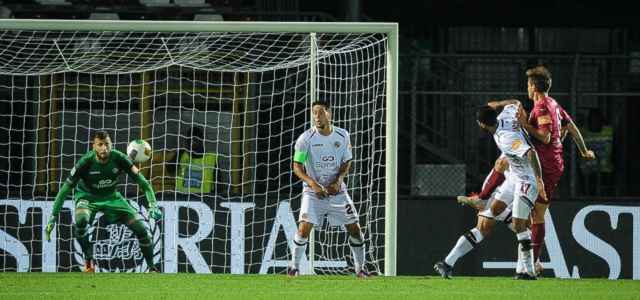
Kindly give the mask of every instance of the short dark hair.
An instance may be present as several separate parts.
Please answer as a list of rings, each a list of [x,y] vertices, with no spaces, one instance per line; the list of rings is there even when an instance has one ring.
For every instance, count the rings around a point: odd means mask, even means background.
[[[531,68],[526,71],[527,78],[529,78],[532,80],[535,87],[538,92],[548,92],[551,86],[552,79],[552,75],[550,71],[545,67],[541,65]]]
[[[92,141],[96,139],[96,138],[104,140],[108,138],[109,140],[110,138],[110,136],[108,132],[103,130],[98,130],[100,131],[95,131],[92,138]]]
[[[331,107],[329,102],[324,100],[317,100],[312,103],[312,107],[317,106],[315,105],[320,105],[324,106],[326,110],[330,110]]]
[[[477,119],[479,122],[489,126],[495,126],[497,123],[497,113],[494,109],[487,105],[483,105],[478,108],[477,111],[476,116],[477,114]]]

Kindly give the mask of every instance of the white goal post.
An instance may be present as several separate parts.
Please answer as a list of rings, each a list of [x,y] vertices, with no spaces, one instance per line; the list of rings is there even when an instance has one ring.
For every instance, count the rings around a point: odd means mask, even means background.
[[[355,165],[347,180],[348,188],[362,204],[361,221],[368,241],[383,237],[378,243],[384,250],[369,250],[366,258],[387,276],[396,276],[397,230],[397,141],[398,23],[384,23],[140,21],[0,19],[0,97],[0,105],[11,109],[0,112],[0,134],[8,134],[9,142],[2,140],[8,151],[0,157],[10,163],[0,187],[0,224],[0,271],[33,269],[18,254],[38,252],[42,272],[60,270],[60,261],[73,260],[75,254],[47,254],[65,246],[37,241],[43,237],[35,231],[26,242],[17,234],[29,223],[24,217],[35,207],[45,220],[58,187],[68,174],[71,163],[88,150],[88,131],[99,126],[113,131],[116,148],[122,151],[129,140],[140,137],[148,140],[154,149],[154,161],[147,163],[145,175],[172,201],[159,201],[164,210],[176,210],[165,217],[178,219],[175,224],[170,220],[162,222],[162,231],[174,230],[176,237],[162,237],[163,271],[209,271],[215,267],[222,272],[238,273],[264,271],[254,257],[268,257],[272,267],[281,267],[285,256],[276,261],[273,247],[287,245],[278,235],[290,219],[279,214],[296,208],[264,199],[289,193],[292,200],[300,195],[301,187],[287,165],[294,138],[310,125],[309,104],[319,97],[327,97],[335,108],[334,122],[352,133],[352,140],[367,145],[354,150]],[[164,185],[176,178],[153,169],[164,161],[155,162],[156,156],[166,156],[178,141],[189,137],[184,134],[188,126],[203,126],[207,139],[218,140],[214,189],[218,196],[190,195],[215,208],[203,214],[204,207],[175,200],[183,195],[174,187]],[[331,261],[345,254],[346,239],[338,231],[317,237],[319,245],[330,245],[338,250],[310,249],[312,267],[341,268]],[[172,252],[187,251],[191,246],[211,252],[211,258],[170,256]],[[73,248],[70,223],[58,229],[61,242]],[[206,230],[214,232],[219,225],[231,234],[211,233],[211,239],[196,239]],[[122,188],[137,194],[135,185],[129,180]],[[245,230],[254,230],[259,239],[244,238]],[[264,203],[270,210],[248,213]],[[230,254],[213,253],[219,248],[232,250]],[[216,220],[211,224],[202,221],[205,217]],[[152,103],[162,98],[162,105]],[[266,186],[259,189],[250,185]]]

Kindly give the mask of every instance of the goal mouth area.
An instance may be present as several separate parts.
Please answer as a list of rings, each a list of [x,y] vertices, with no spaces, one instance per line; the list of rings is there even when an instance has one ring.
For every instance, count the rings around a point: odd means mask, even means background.
[[[187,228],[196,224],[206,226],[194,208],[178,208],[179,234],[202,237],[197,243],[225,246],[198,247],[200,253],[174,259],[172,252],[161,260],[168,271],[259,272],[278,210],[287,201],[294,225],[299,207],[300,182],[291,172],[292,150],[296,137],[311,126],[310,107],[312,100],[322,98],[331,102],[334,125],[350,131],[355,159],[346,181],[360,215],[368,245],[367,260],[371,262],[370,269],[380,272],[394,269],[383,265],[396,259],[385,251],[395,251],[395,246],[384,246],[395,241],[395,100],[397,75],[393,66],[397,58],[397,24],[365,23],[181,22],[126,21],[0,20],[1,60],[8,62],[0,67],[0,94],[9,95],[0,104],[13,108],[5,116],[11,151],[0,159],[8,162],[10,170],[0,185],[0,191],[39,206],[41,200],[53,197],[79,157],[90,149],[89,132],[97,127],[111,132],[115,149],[123,151],[130,140],[141,138],[149,142],[153,150],[152,160],[139,166],[158,194],[160,202],[175,203],[194,201],[206,206],[214,216],[229,214],[232,207],[221,207],[220,202],[254,203],[254,207],[246,208],[246,244],[242,249],[227,231],[240,227],[226,217],[215,217],[210,233]],[[203,168],[212,174],[201,178],[208,189],[178,189],[192,178],[166,168],[171,159],[180,160],[176,151],[192,138],[186,131],[195,126],[203,126],[205,134],[204,148],[213,155]],[[321,271],[323,261],[343,260],[351,254],[343,231],[325,228],[319,236],[310,261]],[[60,252],[28,267],[49,271],[74,249],[65,246]],[[276,240],[270,260],[287,261],[289,236],[280,233]],[[5,217],[0,227],[12,236],[26,227],[34,231],[36,225]],[[144,200],[133,181],[126,179],[118,187],[127,198]],[[71,220],[64,218],[60,238],[70,241]],[[21,242],[31,254],[38,238],[34,233]],[[188,259],[199,256],[207,267],[193,267]],[[350,263],[332,270],[330,266],[328,273],[348,272]],[[242,250],[246,255],[241,261],[228,248]],[[278,261],[269,272],[282,271]],[[2,270],[12,269],[7,263]]]

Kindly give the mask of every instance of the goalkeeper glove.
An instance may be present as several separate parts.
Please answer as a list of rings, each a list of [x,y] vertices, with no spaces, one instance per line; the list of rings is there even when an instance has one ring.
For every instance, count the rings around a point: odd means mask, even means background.
[[[46,236],[46,240],[49,241],[51,240],[51,233],[53,230],[55,226],[56,222],[56,218],[53,216],[51,216],[48,221],[45,231]]]
[[[151,206],[149,212],[149,217],[157,221],[158,220],[162,219],[162,213],[159,208],[155,206]]]

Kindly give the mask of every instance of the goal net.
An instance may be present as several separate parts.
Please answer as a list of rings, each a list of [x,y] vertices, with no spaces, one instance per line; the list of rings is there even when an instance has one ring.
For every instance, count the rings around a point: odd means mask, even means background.
[[[8,23],[0,23],[0,166],[0,208],[0,268],[4,271],[77,271],[83,262],[79,246],[73,236],[73,200],[69,195],[50,243],[43,238],[47,218],[51,215],[52,201],[76,161],[91,148],[90,137],[94,130],[106,130],[112,137],[114,148],[124,152],[129,141],[139,138],[147,140],[153,148],[153,158],[140,167],[152,184],[165,218],[156,223],[147,219],[145,195],[132,180],[123,175],[118,189],[147,221],[155,246],[155,261],[163,272],[284,273],[290,257],[300,204],[301,182],[292,172],[293,145],[297,137],[311,126],[310,109],[313,99],[328,100],[332,106],[334,124],[350,131],[354,158],[346,183],[357,208],[366,241],[368,270],[384,272],[385,250],[385,198],[395,196],[395,191],[388,191],[387,173],[389,152],[388,140],[389,36],[387,32],[340,31],[322,30],[304,31],[300,25],[271,31],[268,23],[255,24],[253,30],[236,30],[226,23],[173,24],[174,30],[156,27],[152,21],[125,25],[115,22],[101,30],[100,23],[66,22],[57,29],[40,24],[6,29]],[[91,238],[99,272],[138,272],[147,270],[134,235],[123,225],[106,223],[99,212],[92,224]],[[345,229],[324,224],[314,230],[314,241],[302,263],[303,273],[353,273],[352,261]]]

